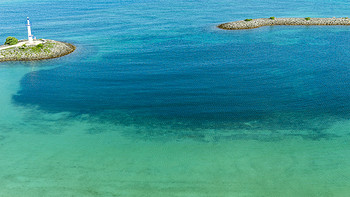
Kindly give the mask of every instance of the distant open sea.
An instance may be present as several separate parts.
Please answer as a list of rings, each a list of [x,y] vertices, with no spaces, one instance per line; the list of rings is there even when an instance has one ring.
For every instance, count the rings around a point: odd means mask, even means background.
[[[1,0],[0,5],[0,41],[11,35],[21,40],[26,38],[26,16],[31,18],[33,34],[37,37],[68,42],[77,46],[77,50],[70,55],[57,59],[33,62],[0,62],[0,196],[5,197],[120,196],[168,197],[297,196],[318,197],[350,195],[350,26],[273,26],[249,30],[231,31],[220,30],[216,26],[221,23],[249,18],[286,17],[349,17],[350,1],[306,0],[293,1],[213,0],[202,1],[140,0],[40,0]]]

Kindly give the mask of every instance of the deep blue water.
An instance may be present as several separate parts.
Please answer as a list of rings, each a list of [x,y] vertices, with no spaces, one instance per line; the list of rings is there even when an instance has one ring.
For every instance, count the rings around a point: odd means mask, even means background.
[[[251,121],[262,121],[261,127],[308,127],[305,121],[325,116],[344,118],[349,117],[350,106],[348,102],[350,96],[349,85],[349,27],[265,27],[253,30],[233,31],[218,30],[215,26],[223,22],[253,17],[264,17],[313,16],[318,17],[345,16],[345,10],[339,8],[344,2],[321,2],[312,1],[290,2],[264,2],[236,1],[214,2],[181,1],[177,2],[159,1],[94,1],[88,2],[44,1],[33,5],[46,7],[40,13],[29,10],[21,15],[30,15],[33,22],[33,32],[38,36],[71,42],[77,45],[78,49],[73,55],[57,60],[43,62],[42,65],[57,65],[51,69],[36,71],[26,75],[21,81],[21,90],[12,98],[15,103],[21,105],[34,105],[48,112],[72,112],[76,114],[91,114],[115,121],[142,124],[152,121],[161,122],[166,120],[188,122],[186,126],[200,127],[204,124],[219,128]],[[8,26],[7,20],[14,14],[9,8],[1,25]],[[11,23],[22,29],[20,17]],[[25,2],[19,6],[25,6],[31,2]],[[5,35],[13,32],[5,30]]]

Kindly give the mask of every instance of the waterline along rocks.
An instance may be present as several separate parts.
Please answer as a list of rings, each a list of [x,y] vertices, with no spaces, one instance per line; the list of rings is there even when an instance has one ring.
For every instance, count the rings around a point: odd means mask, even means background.
[[[228,30],[229,30],[252,29],[264,26],[283,25],[303,25],[307,26],[312,25],[350,25],[350,19],[347,18],[349,17],[335,18],[312,18],[308,17],[304,18],[279,18],[271,17],[269,18],[261,18],[249,20],[244,20],[231,22],[218,25],[218,28]]]
[[[25,40],[19,41],[18,44],[9,46],[7,45],[0,46],[0,62],[9,61],[29,61],[46,59],[50,59],[64,56],[73,52],[77,48],[73,45],[68,43],[45,39],[39,39],[30,43],[29,41]]]

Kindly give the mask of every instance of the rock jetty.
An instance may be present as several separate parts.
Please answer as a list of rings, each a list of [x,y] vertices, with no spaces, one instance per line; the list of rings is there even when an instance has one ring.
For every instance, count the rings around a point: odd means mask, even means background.
[[[249,19],[238,21],[231,22],[218,25],[218,28],[228,30],[252,29],[264,26],[283,25],[301,25],[305,26],[316,25],[350,25],[350,21],[347,17],[341,18],[309,18],[311,17],[303,18],[278,18],[270,17],[272,18],[267,18]]]
[[[18,44],[10,46],[6,45],[0,46],[0,62],[9,61],[29,61],[46,59],[50,59],[64,56],[73,52],[77,48],[73,45],[68,43],[45,39],[34,40],[34,43],[30,43],[26,40],[22,40],[18,42]]]

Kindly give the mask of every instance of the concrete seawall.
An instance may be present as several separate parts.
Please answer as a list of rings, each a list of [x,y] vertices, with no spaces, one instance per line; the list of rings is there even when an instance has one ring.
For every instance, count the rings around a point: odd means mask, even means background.
[[[301,25],[305,26],[314,25],[350,25],[350,19],[346,18],[311,18],[308,20],[304,18],[277,18],[273,19],[267,18],[260,18],[256,19],[252,19],[251,21],[246,21],[244,20],[231,22],[218,25],[218,28],[228,30],[252,29],[264,26],[283,25]]]

